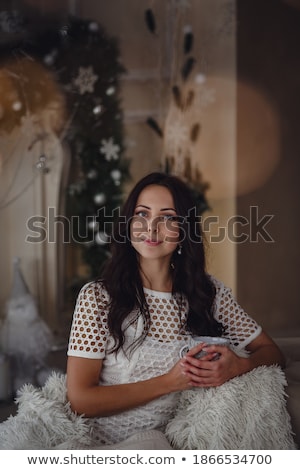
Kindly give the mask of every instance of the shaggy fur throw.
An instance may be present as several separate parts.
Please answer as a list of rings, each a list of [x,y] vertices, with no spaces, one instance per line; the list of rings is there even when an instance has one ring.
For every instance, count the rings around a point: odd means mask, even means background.
[[[168,425],[165,434],[172,446],[177,449],[295,449],[289,416],[286,409],[286,397],[285,393],[286,379],[280,367],[260,367],[243,376],[237,377],[217,388],[197,389],[182,392],[175,415]],[[66,396],[66,375],[53,373],[41,389],[29,384],[22,387],[17,398],[18,410],[16,416],[12,416],[0,424],[0,449],[28,449],[32,450],[43,449],[80,449],[97,448],[97,443],[92,441],[89,420],[72,412]],[[143,449],[144,447],[127,447],[130,448]],[[145,447],[155,449],[165,447]]]
[[[66,398],[66,377],[61,374],[53,373],[49,378],[43,388],[37,388],[30,384],[24,385],[18,393],[16,401],[18,405],[17,416],[11,416],[4,422],[0,424],[0,449],[28,449],[32,450],[45,449],[78,449],[87,448],[92,445],[87,419],[73,413]]]
[[[252,450],[283,450],[296,449],[292,431],[290,417],[287,411],[285,388],[287,384],[285,376],[281,368],[274,366],[269,367],[261,366],[244,375],[236,377],[217,388],[195,388],[181,393],[175,417],[167,424],[166,435],[174,449],[207,450],[217,449]]]

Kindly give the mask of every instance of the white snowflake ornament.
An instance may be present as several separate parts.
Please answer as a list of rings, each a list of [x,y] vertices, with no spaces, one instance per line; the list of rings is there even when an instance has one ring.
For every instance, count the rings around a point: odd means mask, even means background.
[[[189,138],[189,130],[184,117],[181,113],[172,117],[167,124],[165,134],[166,132],[166,149],[167,153],[174,154],[178,153],[181,149],[185,148],[188,142]]]
[[[100,151],[103,155],[104,153],[105,158],[107,161],[116,160],[120,157],[119,156],[118,154],[120,150],[120,146],[116,144],[114,144],[113,139],[114,138],[110,138],[108,139],[102,139],[101,142],[102,146],[100,147]]]
[[[86,93],[93,93],[94,91],[94,85],[97,80],[98,80],[98,76],[94,74],[92,65],[88,67],[79,67],[79,73],[77,77],[74,81],[75,86],[79,89],[79,93],[82,95]]]
[[[203,86],[199,89],[196,100],[198,107],[201,110],[206,108],[216,101],[216,90],[212,88],[209,88],[205,86]]]

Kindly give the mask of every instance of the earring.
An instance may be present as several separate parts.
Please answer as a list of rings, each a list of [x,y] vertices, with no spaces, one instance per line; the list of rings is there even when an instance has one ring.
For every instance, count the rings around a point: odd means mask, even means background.
[[[178,247],[177,254],[180,255],[182,254],[182,247],[181,243]]]

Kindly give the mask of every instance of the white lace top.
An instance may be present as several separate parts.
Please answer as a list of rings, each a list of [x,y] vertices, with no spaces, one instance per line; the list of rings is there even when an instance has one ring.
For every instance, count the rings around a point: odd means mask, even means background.
[[[101,283],[92,282],[85,285],[81,290],[78,297],[74,313],[69,342],[68,355],[87,358],[103,359],[103,366],[99,385],[107,385],[142,381],[165,373],[179,360],[179,352],[189,335],[185,328],[188,302],[184,300],[181,310],[179,307],[179,298],[170,293],[160,292],[144,289],[146,299],[151,317],[148,335],[141,345],[128,357],[121,350],[117,354],[108,352],[114,342],[110,335],[107,324],[109,296]],[[146,405],[113,416],[90,419],[93,437],[99,439],[99,444],[110,444],[119,442],[140,430],[157,428],[162,430],[173,413],[176,404],[177,394],[172,393],[151,402]],[[231,290],[223,285],[220,281],[214,280],[217,290],[214,317],[227,327],[224,336],[228,338],[231,344],[237,351],[241,350],[261,333],[261,328],[237,303],[232,294]],[[125,339],[125,349],[143,332],[143,322],[135,310],[127,320]]]

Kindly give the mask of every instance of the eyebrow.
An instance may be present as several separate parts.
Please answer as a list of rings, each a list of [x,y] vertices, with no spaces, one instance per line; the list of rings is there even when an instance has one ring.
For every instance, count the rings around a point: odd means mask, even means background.
[[[151,208],[150,207],[145,205],[140,204],[136,206],[136,208],[141,207],[145,208],[146,209],[151,210]],[[167,211],[170,210],[175,212],[177,211],[173,208],[162,208],[159,210],[163,211]]]

